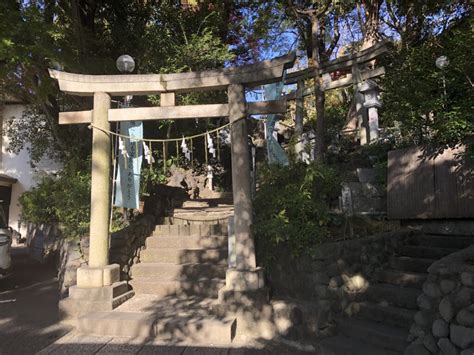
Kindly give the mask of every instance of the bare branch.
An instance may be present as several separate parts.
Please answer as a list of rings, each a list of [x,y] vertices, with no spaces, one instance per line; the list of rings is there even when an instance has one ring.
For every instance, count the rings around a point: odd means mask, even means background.
[[[337,16],[335,16],[334,21],[334,36],[331,41],[330,45],[326,52],[328,58],[331,56],[335,48],[339,41],[340,37],[339,21],[339,17]]]

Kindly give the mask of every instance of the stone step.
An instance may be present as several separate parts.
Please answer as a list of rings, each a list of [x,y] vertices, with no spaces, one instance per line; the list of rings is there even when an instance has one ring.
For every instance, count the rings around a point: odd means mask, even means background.
[[[203,216],[197,216],[193,214],[185,214],[177,216],[169,217],[165,217],[160,225],[178,225],[182,226],[187,225],[198,225],[203,226],[210,225],[214,225],[218,224],[227,227],[228,223],[228,215],[215,215],[211,214]]]
[[[191,317],[193,316],[175,317],[171,317],[166,320],[160,320],[156,323],[155,330],[155,335],[156,339],[171,342],[182,342],[196,344],[230,344],[235,337],[237,328],[237,322],[236,318],[228,317],[222,318],[210,315],[203,318],[201,316]]]
[[[412,288],[404,288],[388,284],[376,284],[369,287],[366,294],[369,300],[375,303],[381,304],[386,303],[389,305],[396,306],[409,309],[417,309],[417,297],[421,294],[421,290],[416,289]]]
[[[390,257],[389,264],[392,269],[402,270],[404,271],[422,273],[427,273],[427,269],[436,261],[435,259],[421,258],[416,258],[405,256],[398,257]]]
[[[324,338],[319,341],[318,351],[317,354],[324,355],[393,355],[399,355],[399,351],[392,351],[370,344],[364,339],[356,339],[348,337],[344,335],[338,334],[337,336],[333,336],[328,338]]]
[[[184,201],[182,205],[183,208],[204,208],[209,207],[209,202],[200,200],[186,200],[188,201]]]
[[[147,294],[159,296],[161,297],[179,294],[190,295],[195,295],[213,298],[217,298],[219,289],[225,286],[225,279],[201,279],[194,281],[159,281],[149,278],[135,278],[129,282],[136,294]]]
[[[157,262],[181,264],[196,263],[212,263],[225,264],[227,263],[228,251],[227,249],[185,249],[163,248],[147,248],[141,252],[140,257],[142,263],[152,263]]]
[[[142,277],[146,278],[146,277],[161,281],[194,280],[204,278],[225,278],[227,265],[223,264],[219,265],[211,264],[181,264],[179,265],[167,263],[140,263],[132,266],[131,271],[132,278]]]
[[[60,321],[72,322],[74,323],[75,319],[93,312],[106,311],[111,311],[130,299],[135,295],[135,291],[131,290],[114,297],[111,301],[107,301],[79,299],[70,297],[65,298],[59,301],[58,307],[59,317]]]
[[[169,235],[165,236],[148,237],[146,240],[146,248],[164,248],[187,249],[213,249],[228,248],[228,240],[227,236],[220,236],[216,235],[206,236],[201,236],[195,235],[187,236]]]
[[[76,331],[80,334],[99,336],[113,336],[120,337],[147,338],[154,337],[156,333],[155,331],[156,315],[152,312],[120,312],[112,311],[110,312],[96,312],[88,314],[78,319],[76,327]]]
[[[438,259],[455,252],[459,249],[451,248],[443,248],[428,246],[405,245],[405,246],[400,247],[399,251],[399,255],[420,258]]]
[[[379,304],[371,302],[362,302],[358,303],[351,304],[352,315],[358,318],[386,324],[405,329],[408,331],[413,321],[416,311],[408,309],[392,306]]]
[[[406,340],[408,333],[405,329],[389,326],[378,323],[359,320],[343,320],[338,323],[338,327],[342,334],[371,344],[381,348],[387,349],[393,351],[403,351],[408,344]]]
[[[418,234],[408,239],[408,243],[412,245],[428,246],[442,248],[448,248],[463,249],[473,244],[474,244],[474,236],[458,236],[438,235]]]
[[[168,235],[179,236],[210,236],[214,235],[227,236],[228,233],[226,224],[207,224],[209,225],[201,224],[191,224],[189,225],[157,225],[153,233],[153,236],[164,236]]]
[[[143,295],[139,294],[113,311],[109,312],[98,312],[82,317],[78,324],[78,331],[83,334],[103,336],[130,337],[145,339],[160,339],[174,344],[181,343],[230,343],[233,339],[237,326],[235,317],[229,316],[220,317],[212,312],[212,305],[217,301],[213,299],[193,296],[181,296],[159,297],[152,295]]]
[[[412,287],[420,290],[427,277],[427,274],[408,272],[399,270],[391,269],[377,271],[375,275],[375,279],[380,282],[390,284],[397,285],[403,287]]]

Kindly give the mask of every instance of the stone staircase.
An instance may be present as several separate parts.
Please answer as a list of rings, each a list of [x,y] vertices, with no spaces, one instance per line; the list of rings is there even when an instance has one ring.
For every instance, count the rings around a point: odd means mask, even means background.
[[[158,296],[167,296],[180,294],[210,297],[216,298],[218,290],[224,286],[225,273],[227,268],[227,224],[205,225],[194,224],[192,225],[165,225],[157,226],[154,234],[146,240],[146,249],[140,254],[141,262],[133,266],[131,270],[132,278],[130,282],[136,294],[150,294]]]
[[[222,314],[215,314],[212,309],[217,299],[218,290],[225,285],[228,250],[227,224],[228,218],[233,212],[231,205],[218,205],[212,206],[206,201],[189,201],[179,209],[175,209],[173,216],[166,219],[165,224],[157,225],[155,231],[146,241],[146,248],[140,253],[140,263],[133,265],[131,269],[132,280],[129,282],[136,296],[111,312],[95,312],[79,319],[77,329],[79,333],[114,336],[125,336],[145,338],[153,338],[180,343],[230,343],[235,335],[236,329],[236,319]]]
[[[409,330],[415,318],[419,316],[417,302],[427,275],[427,269],[435,261],[449,254],[465,248],[474,243],[474,237],[420,234],[416,234],[406,240],[398,250],[397,254],[391,257],[387,265],[376,273],[375,280],[363,295],[356,298],[349,308],[350,317],[338,320],[338,327],[340,335],[339,343],[354,344],[359,344],[359,350],[354,346],[350,354],[393,354],[402,353],[408,344]],[[336,354],[347,354],[347,350],[334,343],[332,348]],[[368,346],[371,350],[367,352]]]

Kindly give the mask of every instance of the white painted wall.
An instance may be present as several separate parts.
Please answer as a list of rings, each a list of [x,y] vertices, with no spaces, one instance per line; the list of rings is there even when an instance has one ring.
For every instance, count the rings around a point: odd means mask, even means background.
[[[0,172],[18,180],[12,187],[12,193],[9,214],[9,225],[17,230],[21,211],[18,202],[18,198],[23,192],[27,191],[36,185],[35,177],[45,174],[49,174],[55,172],[60,169],[60,164],[46,158],[35,165],[34,169],[30,164],[30,158],[26,148],[19,152],[19,154],[14,154],[7,151],[9,139],[5,136],[2,136],[2,160],[0,166]],[[3,128],[9,120],[21,119],[24,108],[24,105],[18,104],[6,104],[3,108]],[[23,236],[26,235],[26,226],[22,226],[20,231]]]

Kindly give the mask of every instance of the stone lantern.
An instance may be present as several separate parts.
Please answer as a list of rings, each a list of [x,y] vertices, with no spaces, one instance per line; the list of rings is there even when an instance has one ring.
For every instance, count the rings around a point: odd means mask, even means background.
[[[359,85],[359,92],[364,95],[364,106],[368,111],[369,142],[374,140],[378,140],[379,136],[378,107],[379,109],[382,105],[379,99],[379,87],[373,80],[367,80],[360,84]]]

